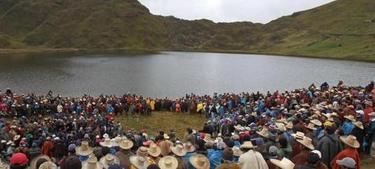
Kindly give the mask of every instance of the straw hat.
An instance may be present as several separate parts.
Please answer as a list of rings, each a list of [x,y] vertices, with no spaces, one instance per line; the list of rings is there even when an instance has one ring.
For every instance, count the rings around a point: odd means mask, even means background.
[[[355,117],[352,115],[346,115],[348,116],[344,116],[344,118],[349,120],[353,122],[356,121]]]
[[[322,122],[317,119],[312,119],[314,120],[310,120],[310,122],[317,126],[322,126]]]
[[[130,163],[136,167],[138,169],[147,169],[147,168],[149,165],[149,163],[145,157],[139,156],[131,156],[129,159]]]
[[[160,168],[161,169],[176,169],[178,166],[178,161],[175,157],[171,156],[164,156],[166,157],[161,158],[158,163],[158,165]]]
[[[288,159],[284,157],[282,160],[275,159],[271,159],[270,162],[282,169],[293,169],[295,166],[295,164],[291,161]]]
[[[163,135],[164,139],[168,139],[166,140],[170,139],[169,135],[167,134],[165,134]]]
[[[304,136],[303,139],[296,139],[296,141],[303,145],[311,150],[314,150],[314,145],[312,143],[312,139],[308,137]]]
[[[270,134],[267,128],[265,127],[264,126],[260,132],[258,130],[256,133],[263,137],[268,138],[270,137]]]
[[[98,161],[96,157],[94,156],[90,156],[82,165],[82,169],[103,169],[103,165],[99,162]]]
[[[192,156],[189,159],[190,163],[197,169],[209,169],[210,167],[210,163],[207,157],[201,154],[196,154]]]
[[[296,134],[292,133],[294,134],[290,134],[296,139],[303,139],[305,136],[306,135],[302,132],[297,131],[297,132]]]
[[[286,131],[286,125],[285,127],[284,123],[280,123],[276,122],[275,125],[276,125],[276,129],[282,132]]]
[[[138,156],[142,156],[145,157],[148,155],[148,148],[143,146],[142,146],[140,147],[139,147],[136,153]]]
[[[103,157],[100,159],[100,163],[102,163],[105,169],[107,169],[110,165],[115,164],[120,164],[119,158],[118,157],[111,154],[107,154],[107,155]]]
[[[127,139],[123,139],[123,140],[118,143],[118,144],[121,149],[128,150],[132,148],[134,144],[132,141]]]
[[[317,130],[317,129],[313,123],[308,123],[310,124],[304,126],[307,128],[313,130]]]
[[[363,130],[364,128],[363,123],[359,121],[355,121],[357,122],[353,122],[354,125],[359,128]]]
[[[215,140],[211,137],[211,134],[205,134],[205,136],[203,140],[206,142],[211,142]]]
[[[35,169],[36,169],[36,164],[37,166],[36,162],[37,164],[38,160],[42,159],[46,159],[47,161],[51,161],[51,160],[48,156],[44,155],[40,155],[35,158],[33,159],[32,160],[30,164],[30,168]]]
[[[76,147],[76,154],[82,156],[87,156],[93,153],[93,149],[89,146],[89,142],[87,141],[82,141],[80,146]]]
[[[293,129],[293,125],[294,127],[293,122],[289,121],[291,122],[289,122],[285,125],[286,129]]]
[[[277,119],[276,122],[278,123],[282,123],[287,124],[287,119],[285,118],[280,118],[282,119]]]
[[[240,147],[240,148],[244,148],[249,149],[254,148],[254,147],[251,141],[245,141]]]
[[[340,136],[340,140],[347,145],[353,148],[359,148],[360,146],[360,144],[357,140],[355,136],[351,135],[347,136]]]
[[[186,155],[186,151],[183,145],[179,144],[175,145],[177,146],[171,147],[171,150],[175,155],[180,156],[181,156],[181,157]]]
[[[235,146],[232,148],[233,152],[233,156],[239,157],[239,156],[243,154],[243,153],[240,149],[239,147]]]
[[[159,146],[156,145],[158,144],[153,143],[151,144],[150,145],[150,146],[147,151],[149,155],[153,157],[157,157],[160,156],[161,152],[161,150]]]
[[[49,161],[45,161],[47,162],[42,163],[39,167],[38,169],[57,169],[57,165],[53,162]]]
[[[193,146],[191,142],[188,142],[184,144],[184,149],[185,147],[186,152],[195,152],[196,149],[194,145]]]
[[[16,141],[22,137],[19,135],[15,135],[13,139],[13,141]]]
[[[99,143],[102,147],[110,147],[108,148],[114,147],[114,145],[110,138],[105,138],[105,140],[104,141]]]

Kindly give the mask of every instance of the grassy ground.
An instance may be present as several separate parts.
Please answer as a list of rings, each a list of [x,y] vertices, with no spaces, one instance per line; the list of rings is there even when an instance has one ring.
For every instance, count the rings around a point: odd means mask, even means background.
[[[121,122],[122,126],[129,128],[133,128],[137,130],[141,129],[145,129],[148,133],[152,135],[156,135],[161,130],[168,132],[173,128],[177,133],[178,137],[183,138],[187,127],[190,127],[197,130],[201,130],[206,119],[201,115],[196,114],[192,115],[185,114],[181,113],[167,112],[152,112],[152,116],[141,116],[139,115],[121,116],[116,119]]]

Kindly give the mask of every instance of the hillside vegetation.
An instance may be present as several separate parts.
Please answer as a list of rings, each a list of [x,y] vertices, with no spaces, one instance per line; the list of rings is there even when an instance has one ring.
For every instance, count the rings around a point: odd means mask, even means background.
[[[167,17],[152,15],[149,10],[136,0],[0,0],[0,48],[7,49],[63,49],[67,48],[84,49],[103,49],[172,50],[262,53],[337,58],[375,61],[375,0],[338,0],[326,5],[313,9],[296,13],[290,16],[282,17],[267,24],[256,24],[249,22],[223,23],[217,23],[207,20],[188,21],[172,17]]]

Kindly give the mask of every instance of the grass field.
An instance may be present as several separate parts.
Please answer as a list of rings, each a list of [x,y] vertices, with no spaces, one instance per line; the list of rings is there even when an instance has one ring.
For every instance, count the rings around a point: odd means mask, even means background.
[[[166,112],[152,112],[152,116],[143,116],[137,115],[121,116],[116,119],[121,122],[122,126],[129,128],[133,128],[137,130],[141,129],[145,129],[148,134],[155,135],[161,130],[168,132],[172,129],[176,131],[178,137],[183,138],[187,127],[190,127],[197,130],[202,130],[203,125],[206,120],[204,116],[196,114],[192,115],[182,113]]]

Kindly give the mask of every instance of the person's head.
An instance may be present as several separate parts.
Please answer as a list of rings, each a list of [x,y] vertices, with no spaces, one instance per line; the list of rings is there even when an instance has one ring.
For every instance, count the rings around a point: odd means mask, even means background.
[[[313,152],[311,152],[308,154],[307,163],[315,166],[319,164],[320,160],[320,158],[318,154]]]
[[[16,153],[12,155],[10,159],[10,169],[26,169],[28,167],[28,163],[29,161],[26,155],[22,153]]]
[[[187,128],[186,130],[188,134],[192,134],[193,132],[194,131],[190,128]]]
[[[38,169],[41,165],[42,164],[48,161],[48,159],[44,158],[40,158],[36,161],[35,165],[36,169]]]
[[[40,165],[38,169],[57,169],[57,165],[50,161],[46,161],[48,162],[44,162],[44,163]]]
[[[148,166],[147,169],[160,169],[160,167],[159,166],[155,164],[152,164]]]
[[[328,135],[329,134],[330,135],[335,133],[336,128],[333,126],[327,126],[325,129]]]
[[[349,157],[346,157],[341,160],[336,160],[336,164],[339,166],[340,166],[341,169],[354,169],[356,168],[356,164],[355,160]]]
[[[61,169],[80,169],[82,168],[82,164],[78,157],[76,156],[69,156],[64,162],[61,166]]]
[[[279,138],[279,143],[281,147],[282,148],[286,148],[288,146],[288,142],[286,138],[282,136],[282,137]]]

